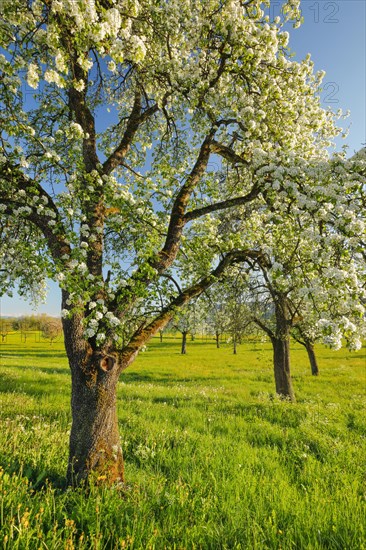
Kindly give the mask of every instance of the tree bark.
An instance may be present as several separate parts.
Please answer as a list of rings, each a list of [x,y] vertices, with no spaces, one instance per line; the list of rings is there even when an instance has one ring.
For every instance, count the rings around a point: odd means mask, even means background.
[[[290,369],[290,322],[288,319],[288,309],[285,295],[277,294],[274,301],[275,308],[276,326],[275,334],[272,334],[271,338],[273,349],[273,356],[276,393],[282,397],[286,398],[293,402],[297,401],[296,400],[291,378]]]
[[[92,476],[98,481],[109,484],[123,481],[124,477],[123,459],[118,428],[116,405],[116,395],[118,378],[121,370],[120,358],[117,354],[98,351],[93,350],[91,345],[83,338],[83,329],[82,316],[75,315],[70,319],[63,320],[65,346],[70,366],[72,382],[71,402],[72,416],[72,424],[70,436],[68,469],[67,474],[67,483],[71,485],[78,485]]]
[[[233,354],[236,355],[237,353],[237,341],[236,336],[234,333],[233,340]]]
[[[314,346],[311,342],[307,341],[306,340],[305,345],[305,346],[308,356],[311,368],[312,375],[314,376],[318,376],[319,374],[319,370],[317,360],[315,353]]]
[[[215,335],[216,344],[216,348],[219,349],[220,347],[220,336],[219,332],[216,332]]]
[[[182,335],[182,339],[181,354],[186,354],[186,350],[187,336],[188,333],[187,332],[183,332]]]
[[[276,393],[281,396],[289,399],[294,402],[295,398],[290,371],[290,359],[289,338],[273,338],[272,341],[273,351],[274,373],[275,379]]]
[[[72,397],[71,401],[72,415],[72,427],[70,437],[69,458],[67,478],[69,484],[76,485],[93,475],[97,481],[109,484],[124,481],[124,469],[122,452],[118,427],[116,404],[116,394],[118,375],[114,369],[104,371],[101,364],[106,363],[104,368],[108,369],[107,363],[114,359],[94,356],[89,361],[87,371],[82,367],[72,369]]]

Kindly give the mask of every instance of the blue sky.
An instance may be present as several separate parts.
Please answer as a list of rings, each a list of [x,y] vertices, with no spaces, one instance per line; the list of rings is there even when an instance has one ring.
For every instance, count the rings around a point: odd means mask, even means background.
[[[350,134],[346,141],[349,145],[351,153],[361,148],[366,141],[366,2],[362,0],[337,0],[333,1],[323,0],[302,0],[301,4],[305,23],[298,29],[290,31],[290,45],[298,60],[311,53],[316,69],[327,71],[323,83],[322,101],[324,106],[329,106],[336,110],[340,108],[351,111],[351,115],[344,123],[345,128],[350,125]],[[37,312],[59,315],[60,309],[60,292],[55,284],[50,281],[47,303],[35,309],[28,303],[14,294],[13,299],[5,296],[0,299],[0,315],[19,315]],[[274,16],[280,12],[281,0],[273,0],[271,9]]]

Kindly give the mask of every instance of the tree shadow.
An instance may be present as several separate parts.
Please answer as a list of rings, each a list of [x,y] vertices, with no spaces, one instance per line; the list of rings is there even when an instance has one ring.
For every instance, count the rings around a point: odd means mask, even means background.
[[[164,383],[173,384],[179,381],[173,374],[171,375],[168,374],[164,376],[160,376],[156,374],[152,374],[133,372],[128,372],[121,375],[120,381],[127,384],[130,383],[142,382],[151,383],[160,383],[158,382]]]
[[[11,370],[18,369],[24,371],[30,371],[28,370],[40,372],[47,374],[60,374],[70,376],[70,371],[67,367],[63,368],[53,367],[46,368],[48,367],[41,367],[29,365],[30,366],[11,364],[13,365],[5,365],[4,364],[0,367]]]
[[[28,480],[29,486],[33,491],[41,491],[50,486],[60,492],[64,491],[67,488],[66,477],[60,475],[57,471],[52,469],[48,470],[42,469],[42,466],[36,466],[28,462],[21,462],[17,459],[10,459],[2,455],[0,458],[0,467],[10,476],[15,475]]]
[[[21,382],[17,379],[7,375],[0,373],[0,393],[6,394],[13,393],[20,393],[35,397],[39,397],[45,395],[51,395],[55,390],[55,386],[53,381],[50,377],[45,380],[37,379],[33,381]],[[57,392],[69,393],[69,387],[64,386],[61,388],[57,388]]]
[[[16,356],[21,357],[41,357],[39,358],[49,357],[53,359],[58,358],[66,360],[66,355],[65,351],[57,351],[50,345],[47,350],[32,349],[28,348],[23,350],[18,348],[19,347],[14,346],[14,351],[10,351],[0,350],[0,357],[4,358],[7,357],[12,357]]]
[[[123,373],[119,381],[126,384],[141,383],[147,382],[145,383],[165,384],[168,386],[173,386],[179,384],[186,384],[205,383],[211,381],[223,380],[223,378],[218,375],[217,377],[213,376],[204,376],[200,375],[187,377],[178,377],[172,373],[171,375],[167,373],[163,376],[159,376],[158,373],[152,373],[152,374],[133,372],[129,372],[127,373]],[[232,377],[229,378],[231,381]]]

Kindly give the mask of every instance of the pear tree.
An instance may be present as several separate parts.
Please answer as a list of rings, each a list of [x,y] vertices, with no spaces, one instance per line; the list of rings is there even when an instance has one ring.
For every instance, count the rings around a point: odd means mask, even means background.
[[[303,182],[300,175],[305,165],[326,167],[333,138],[339,134],[335,114],[321,107],[319,97],[323,72],[315,73],[310,55],[301,61],[294,61],[289,48],[288,26],[301,24],[300,0],[284,0],[280,16],[270,18],[270,0],[27,0],[1,0],[0,9],[0,164],[1,292],[11,292],[15,284],[26,297],[42,294],[47,277],[58,282],[62,292],[63,335],[72,378],[72,423],[69,452],[68,483],[79,483],[93,474],[108,484],[125,479],[116,410],[116,387],[120,376],[154,334],[163,329],[178,310],[219,280],[227,268],[238,262],[257,259],[263,253],[253,242],[250,226],[247,240],[228,225],[224,239],[220,212],[241,210],[249,220],[254,212],[261,218],[269,208],[281,217],[285,201],[279,197],[296,195],[304,210],[314,209],[318,188],[316,171]],[[171,276],[190,281],[179,291],[173,291],[163,309],[153,315],[150,306],[162,281]],[[212,161],[220,164],[219,174],[209,167]],[[286,187],[281,189],[283,177],[283,164],[286,168]],[[341,191],[336,185],[331,191],[336,195]]]
[[[267,335],[272,343],[275,380],[277,394],[295,401],[290,369],[290,335],[302,343],[307,350],[313,374],[319,374],[313,345],[317,341],[321,341],[336,350],[341,348],[344,342],[351,350],[359,350],[366,333],[365,313],[366,289],[366,270],[362,252],[365,233],[364,211],[357,197],[360,189],[362,197],[365,182],[363,164],[360,170],[345,159],[341,164],[338,157],[337,166],[347,166],[349,186],[353,188],[352,207],[345,193],[332,199],[331,192],[323,199],[318,196],[312,207],[305,211],[302,207],[302,197],[282,198],[285,209],[280,217],[275,209],[269,208],[266,215],[251,216],[250,221],[244,218],[233,222],[244,237],[247,245],[260,252],[254,260],[246,259],[246,275],[250,273],[249,281],[244,285],[243,292],[250,295],[249,316]],[[309,169],[312,178],[312,169],[308,167],[302,174],[302,182],[306,184]],[[335,178],[344,190],[345,185],[337,169]],[[248,222],[252,230],[253,241],[248,243]],[[329,162],[328,170],[323,169],[323,174],[333,170],[334,160]],[[344,203],[339,212],[344,212],[340,218],[334,210],[338,209]],[[328,193],[332,188],[328,179]],[[352,180],[352,173],[358,175]],[[286,177],[282,183],[286,185]]]

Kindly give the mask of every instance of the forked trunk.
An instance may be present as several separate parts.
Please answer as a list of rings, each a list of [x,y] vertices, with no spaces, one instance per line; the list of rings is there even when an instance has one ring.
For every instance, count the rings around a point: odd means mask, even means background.
[[[187,335],[188,334],[187,332],[183,332],[182,335],[182,341],[181,350],[181,354],[186,354]]]
[[[290,370],[290,359],[289,338],[272,338],[273,352],[274,370],[276,393],[282,397],[288,398],[292,401],[295,401],[295,394],[293,388]]]
[[[306,340],[305,345],[305,346],[308,356],[311,368],[312,375],[314,376],[318,376],[319,374],[319,370],[317,360],[315,353],[314,346],[311,342],[307,341]]]

